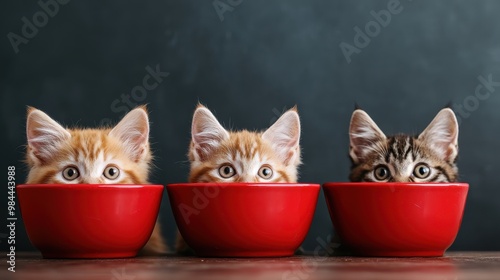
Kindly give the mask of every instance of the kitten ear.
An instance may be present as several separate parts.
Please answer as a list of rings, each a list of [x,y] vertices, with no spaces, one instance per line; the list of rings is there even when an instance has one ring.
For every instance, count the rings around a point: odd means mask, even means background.
[[[71,134],[59,124],[43,112],[32,107],[28,107],[26,130],[27,140],[29,149],[28,156],[35,162],[45,162],[51,159],[54,153],[56,153],[59,144],[71,138]]]
[[[299,145],[301,132],[300,119],[295,107],[286,112],[269,128],[262,134],[262,138],[270,142],[273,148],[278,154],[282,160],[286,165],[291,164],[297,164],[300,159],[300,149]]]
[[[438,156],[448,162],[454,162],[458,153],[458,135],[459,129],[458,122],[454,113],[450,108],[445,108],[440,111],[424,131],[419,135],[418,139],[425,141]]]
[[[193,115],[191,132],[192,136],[192,141],[195,157],[199,160],[204,160],[217,148],[218,148],[222,141],[229,139],[229,134],[222,126],[211,112],[211,111],[202,105],[199,104]]]
[[[369,116],[366,112],[360,109],[356,109],[353,113],[351,118],[349,134],[350,138],[350,156],[354,164],[356,164],[360,162],[366,154],[372,150],[371,146],[375,143],[386,139],[385,135],[376,124]]]
[[[142,106],[131,111],[126,115],[122,119],[109,133],[109,135],[118,139],[122,142],[127,153],[133,161],[137,162],[144,156],[147,154],[149,139],[149,122],[146,107]]]

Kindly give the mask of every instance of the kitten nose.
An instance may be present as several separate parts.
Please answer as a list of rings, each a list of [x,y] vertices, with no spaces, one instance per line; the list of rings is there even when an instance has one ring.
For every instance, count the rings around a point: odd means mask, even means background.
[[[397,175],[393,176],[394,181],[397,182],[411,182],[409,177],[402,176],[398,176]]]
[[[239,182],[259,182],[258,178],[254,176],[248,175],[244,176],[242,176],[239,178]]]
[[[104,182],[104,180],[100,178],[96,178],[90,177],[91,178],[86,178],[85,183],[92,184],[103,184]]]

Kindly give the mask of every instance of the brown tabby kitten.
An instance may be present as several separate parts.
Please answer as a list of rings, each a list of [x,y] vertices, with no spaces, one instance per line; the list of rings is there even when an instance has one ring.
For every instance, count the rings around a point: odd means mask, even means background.
[[[300,120],[296,108],[292,108],[283,114],[272,126],[262,133],[244,130],[240,131],[228,131],[222,127],[211,111],[199,104],[193,115],[192,128],[192,139],[188,155],[191,164],[189,182],[297,182],[297,168],[301,164],[300,149]],[[184,251],[188,248],[179,234],[177,245],[177,251]]]
[[[458,170],[456,164],[456,160],[458,152],[458,122],[452,109],[446,108],[441,110],[424,131],[418,136],[413,136],[402,134],[386,137],[365,111],[358,109],[353,112],[350,125],[350,156],[352,163],[350,181],[355,182],[455,182],[458,177]],[[350,255],[349,250],[343,247],[339,236],[335,234],[330,246],[334,248],[333,255]]]
[[[147,184],[149,169],[152,157],[149,145],[149,126],[148,115],[145,107],[136,108],[130,112],[112,129],[105,128],[95,129],[65,129],[42,111],[29,107],[27,118],[27,151],[26,160],[30,169],[26,184]],[[160,232],[158,221],[150,239],[143,249],[144,253],[156,254],[165,253],[167,248]]]
[[[418,136],[411,136],[402,134],[386,137],[367,113],[359,109],[354,111],[351,119],[350,130],[350,156],[352,164],[350,180],[354,182],[364,181],[371,182],[456,182],[458,175],[458,170],[456,164],[456,160],[458,152],[458,122],[452,109],[446,108],[441,110],[424,131]]]

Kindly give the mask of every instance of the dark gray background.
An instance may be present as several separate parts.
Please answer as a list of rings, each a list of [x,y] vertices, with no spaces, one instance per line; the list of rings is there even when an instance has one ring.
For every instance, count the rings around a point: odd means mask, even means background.
[[[151,182],[166,183],[186,181],[188,170],[186,155],[189,140],[191,116],[197,102],[201,101],[214,111],[221,122],[231,128],[265,129],[284,110],[297,103],[303,124],[302,144],[304,164],[301,169],[301,182],[347,181],[350,164],[348,158],[348,123],[355,101],[364,107],[387,134],[398,132],[416,133],[424,129],[438,111],[449,102],[460,105],[468,101],[469,116],[463,119],[460,129],[460,156],[461,180],[471,184],[463,225],[453,248],[463,250],[500,250],[500,191],[498,171],[500,86],[486,99],[474,104],[473,98],[479,75],[500,81],[500,1],[401,1],[402,12],[391,17],[391,21],[348,64],[339,47],[340,42],[353,43],[355,25],[361,28],[374,19],[370,12],[386,9],[388,1],[246,1],[224,13],[222,22],[210,1],[151,1],[132,3],[120,1],[70,1],[26,44],[21,44],[16,55],[7,37],[8,32],[21,33],[23,15],[30,19],[40,8],[35,1],[10,1],[3,3],[0,13],[0,69],[2,166],[15,165],[18,171],[17,183],[22,183],[26,174],[22,161],[25,141],[25,112],[27,104],[39,108],[65,125],[96,126],[106,117],[116,123],[123,114],[111,108],[112,103],[141,83],[147,66],[156,67],[171,74],[140,103],[148,103],[152,125],[151,134],[156,160]],[[326,240],[332,229],[323,195],[321,195],[312,227],[305,245],[306,249],[315,249],[317,236]],[[172,243],[175,227],[166,194],[161,209],[163,226]],[[18,249],[32,249],[22,227],[17,230]],[[5,187],[1,199],[1,220],[5,221],[7,192]]]

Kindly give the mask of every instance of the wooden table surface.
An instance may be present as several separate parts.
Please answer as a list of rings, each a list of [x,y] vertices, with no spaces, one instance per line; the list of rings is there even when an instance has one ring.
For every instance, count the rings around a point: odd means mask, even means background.
[[[88,260],[58,260],[42,259],[40,255],[35,253],[20,253],[17,257],[15,273],[9,272],[4,260],[1,266],[0,279],[81,279],[89,280],[96,279],[119,280],[166,279],[235,279],[239,280],[252,279],[274,279],[287,280],[324,279],[380,279],[389,280],[393,279],[438,280],[471,279],[476,280],[485,279],[500,280],[500,252],[448,252],[445,257],[437,258],[372,258],[350,257],[330,257],[298,256],[286,258],[205,258],[172,256],[152,257],[141,257],[126,259]]]

